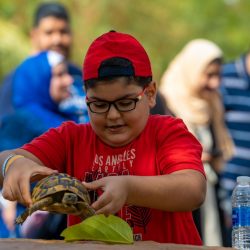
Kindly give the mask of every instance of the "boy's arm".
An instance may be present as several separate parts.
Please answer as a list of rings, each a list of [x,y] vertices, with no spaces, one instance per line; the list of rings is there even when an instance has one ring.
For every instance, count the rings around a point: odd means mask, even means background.
[[[18,201],[23,204],[28,205],[32,204],[30,193],[30,182],[41,179],[43,177],[51,174],[57,172],[57,171],[43,166],[43,163],[34,155],[25,150],[21,149],[10,150],[4,151],[0,153],[0,164],[1,168],[0,179],[0,184],[3,188],[2,190],[2,194],[4,198],[12,201]],[[6,160],[10,155],[20,155],[24,157],[14,159],[8,167],[3,178],[3,166]]]
[[[106,177],[91,183],[85,183],[85,186],[90,189],[96,189],[100,188],[104,191],[97,201],[92,204],[93,207],[98,213],[111,214],[118,212],[125,203],[138,206],[147,207],[168,211],[191,211],[199,207],[204,202],[206,191],[206,181],[203,174],[194,170],[181,170],[168,175],[150,176],[114,176]]]
[[[137,205],[159,209],[167,211],[191,211],[199,207],[204,201],[206,193],[206,180],[203,174],[195,170],[180,170],[167,175],[154,176],[135,179],[131,178],[129,182],[130,189],[129,196],[127,202]]]

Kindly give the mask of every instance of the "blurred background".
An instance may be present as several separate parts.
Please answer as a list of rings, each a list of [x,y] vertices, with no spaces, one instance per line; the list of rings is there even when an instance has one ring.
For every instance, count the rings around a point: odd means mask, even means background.
[[[81,66],[83,58],[88,47],[92,40],[103,33],[113,29],[121,32],[130,33],[140,40],[146,49],[151,59],[155,79],[159,81],[162,74],[169,62],[189,40],[196,38],[206,38],[211,40],[218,44],[224,51],[225,55],[225,61],[235,58],[249,49],[250,40],[249,21],[250,0],[212,0],[208,1],[192,0],[180,0],[176,1],[158,0],[124,0],[120,1],[114,0],[60,0],[70,11],[74,40],[74,44],[71,56],[72,61]],[[27,56],[29,52],[29,31],[32,25],[32,15],[38,3],[49,1],[29,0],[0,0],[0,81],[4,76]]]

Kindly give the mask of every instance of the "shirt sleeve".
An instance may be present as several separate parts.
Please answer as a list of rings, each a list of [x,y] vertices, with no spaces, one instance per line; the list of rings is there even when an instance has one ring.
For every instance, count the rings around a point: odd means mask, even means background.
[[[160,167],[160,171],[164,174],[168,174],[180,170],[187,169],[191,169],[196,170],[200,172],[205,176],[203,165],[201,160],[202,146],[194,136],[189,132],[187,128],[181,119],[169,117],[169,119],[162,120],[162,124],[159,129],[157,135],[158,149],[158,159]]]
[[[70,132],[70,128],[75,124],[72,122],[66,122],[57,128],[53,128],[49,130],[40,136],[36,138],[29,143],[25,144],[22,149],[26,150],[33,154],[37,157],[42,161],[44,165],[50,168],[58,170],[60,172],[66,172],[66,161],[67,155],[68,135]]]

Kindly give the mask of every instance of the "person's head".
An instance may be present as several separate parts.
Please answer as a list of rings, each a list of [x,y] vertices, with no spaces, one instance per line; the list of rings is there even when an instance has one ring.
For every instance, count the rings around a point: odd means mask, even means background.
[[[28,58],[17,68],[14,79],[14,88],[18,91],[18,95],[15,100],[15,105],[18,107],[22,107],[26,105],[34,104],[43,106],[44,108],[53,110],[57,109],[58,103],[69,96],[69,88],[73,81],[67,70],[67,65],[64,56],[54,51],[44,51]]]
[[[198,86],[200,86],[201,93],[202,92],[217,90],[219,88],[221,77],[221,72],[222,58],[220,58],[218,57],[210,62],[210,64],[209,62],[203,71],[202,71],[200,76],[199,79]]]
[[[73,79],[71,75],[69,74],[67,65],[65,61],[61,61],[54,65],[55,66],[51,65],[51,76],[49,92],[52,100],[56,103],[59,103],[67,98],[71,95],[70,92],[70,87],[73,83]]]
[[[178,55],[177,58],[179,58],[176,63],[179,62],[182,72],[180,72],[183,76],[185,85],[192,93],[197,95],[201,95],[205,92],[218,89],[220,82],[220,74],[223,55],[222,50],[214,43],[208,40],[204,39],[196,39],[189,42]]]
[[[187,43],[172,61],[162,77],[160,88],[166,99],[167,105],[172,112],[177,116],[182,118],[186,123],[188,122],[194,124],[204,124],[210,121],[212,113],[211,102],[216,99],[217,101],[218,92],[217,88],[219,87],[220,81],[220,71],[223,55],[222,51],[214,42],[204,39],[194,39]]]
[[[65,7],[61,4],[57,2],[50,2],[46,3],[43,3],[39,5],[34,15],[33,27],[31,33],[31,39],[34,52],[35,53],[45,50],[53,50],[58,52],[62,54],[66,57],[69,57],[71,44],[72,44],[72,36],[70,26],[70,20],[69,15]]]
[[[96,134],[107,144],[114,147],[117,147],[126,145],[136,138],[143,130],[146,125],[149,115],[150,110],[155,104],[156,86],[152,79],[152,74],[150,61],[145,50],[139,42],[133,36],[126,34],[112,31],[102,35],[92,42],[86,54],[83,66],[83,71],[84,81],[87,98],[87,102],[91,124]]]

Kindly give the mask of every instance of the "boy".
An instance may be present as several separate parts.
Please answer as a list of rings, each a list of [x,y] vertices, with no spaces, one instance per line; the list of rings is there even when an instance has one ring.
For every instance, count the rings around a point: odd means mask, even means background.
[[[29,190],[29,182],[58,171],[65,172],[82,180],[88,189],[93,190],[93,200],[92,207],[96,210],[96,214],[118,214],[132,226],[135,240],[150,240],[161,242],[201,245],[202,243],[193,222],[191,211],[201,205],[204,199],[206,184],[203,167],[201,161],[201,146],[186,128],[182,121],[168,116],[149,116],[150,109],[155,105],[156,85],[152,78],[151,65],[146,52],[140,43],[132,36],[112,31],[102,35],[91,44],[84,59],[83,72],[90,120],[90,124],[78,124],[67,122],[55,129],[50,130],[30,143],[25,145],[21,148],[10,151],[5,151],[0,154],[0,162],[4,178],[3,193],[4,197],[10,200],[18,200],[28,206],[32,203]],[[69,225],[80,222],[78,218],[69,215]]]

